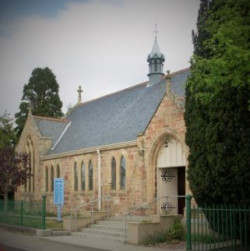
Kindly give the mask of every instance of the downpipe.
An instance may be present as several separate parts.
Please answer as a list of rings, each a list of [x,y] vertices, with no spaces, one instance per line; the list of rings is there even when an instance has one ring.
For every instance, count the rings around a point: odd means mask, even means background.
[[[100,150],[98,147],[97,151],[98,167],[98,210],[101,211],[101,203],[102,205],[101,199],[102,195],[101,186],[101,157]]]

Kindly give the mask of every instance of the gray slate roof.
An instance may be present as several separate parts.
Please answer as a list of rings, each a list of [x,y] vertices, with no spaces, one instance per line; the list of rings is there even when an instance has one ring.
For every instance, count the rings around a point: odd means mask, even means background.
[[[140,133],[144,132],[162,100],[165,94],[166,80],[162,79],[160,82],[154,85],[147,87],[147,82],[85,103],[78,106],[68,115],[67,120],[71,122],[67,129],[54,149],[49,152],[48,155],[62,153],[91,147],[95,147],[135,140]],[[67,125],[66,121],[63,123],[48,121],[42,121],[36,119],[37,125],[43,135],[50,137],[55,144]],[[188,69],[172,75],[172,90],[177,96],[184,97],[184,84],[190,71]]]
[[[41,135],[52,140],[52,147],[56,143],[60,136],[62,134],[66,127],[69,122],[70,121],[68,121],[64,119],[56,119],[48,118],[33,116],[34,118],[34,120],[39,130]]]
[[[171,78],[172,86],[172,92],[176,95],[180,97],[185,97],[185,84],[188,77],[190,73],[190,72],[189,68],[172,74]]]

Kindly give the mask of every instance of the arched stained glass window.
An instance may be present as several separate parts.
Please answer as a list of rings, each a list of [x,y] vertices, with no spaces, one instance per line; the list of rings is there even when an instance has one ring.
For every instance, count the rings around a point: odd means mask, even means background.
[[[114,157],[112,158],[111,167],[111,188],[112,190],[116,190],[116,161]]]
[[[57,165],[56,176],[58,179],[60,176],[60,169],[59,165]]]
[[[121,190],[125,190],[126,182],[126,164],[124,156],[121,157],[120,168],[120,188]]]
[[[85,191],[85,169],[84,162],[82,162],[81,169],[81,190],[84,191]]]
[[[54,168],[55,167],[51,166],[51,192],[55,191],[54,190]]]
[[[94,190],[93,189],[93,168],[92,163],[93,162],[89,161],[89,168],[88,172],[89,170],[88,174],[88,178],[89,186],[88,186],[90,191]]]
[[[45,191],[48,192],[48,168],[46,165],[45,172]]]
[[[78,191],[78,175],[77,168],[77,164],[78,163],[74,162],[74,191]]]

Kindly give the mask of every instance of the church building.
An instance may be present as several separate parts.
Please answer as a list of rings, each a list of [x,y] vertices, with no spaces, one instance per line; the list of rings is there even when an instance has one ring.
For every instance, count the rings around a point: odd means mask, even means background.
[[[126,89],[86,102],[81,102],[81,89],[79,88],[79,98],[78,103],[65,118],[58,119],[46,117],[34,116],[30,111],[17,148],[17,152],[26,152],[30,157],[30,161],[32,177],[16,191],[15,199],[40,200],[42,195],[46,194],[48,211],[56,212],[57,209],[53,202],[54,178],[59,177],[64,179],[64,205],[61,212],[66,213],[78,207],[84,203],[109,195],[112,214],[120,215],[142,204],[164,196],[171,196],[170,202],[176,213],[182,214],[185,206],[185,200],[177,197],[190,193],[186,178],[188,149],[185,143],[185,134],[186,130],[184,119],[185,83],[189,74],[189,69],[184,69],[177,72],[164,74],[163,69],[165,58],[158,45],[157,36],[155,36],[153,47],[147,58],[149,69],[147,81]],[[159,201],[156,208],[157,213],[161,213],[163,201]],[[99,202],[98,209],[102,210],[103,205]]]

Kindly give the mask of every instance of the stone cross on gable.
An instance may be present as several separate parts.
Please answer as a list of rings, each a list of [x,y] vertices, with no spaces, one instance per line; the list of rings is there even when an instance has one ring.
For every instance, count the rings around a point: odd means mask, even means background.
[[[77,91],[78,93],[78,104],[81,104],[82,102],[81,93],[83,92],[81,88],[81,87],[80,85]]]

